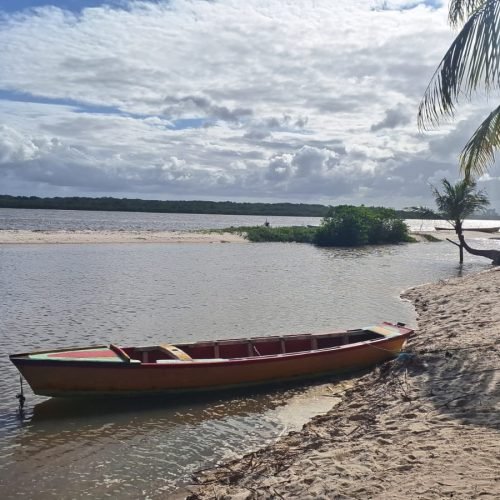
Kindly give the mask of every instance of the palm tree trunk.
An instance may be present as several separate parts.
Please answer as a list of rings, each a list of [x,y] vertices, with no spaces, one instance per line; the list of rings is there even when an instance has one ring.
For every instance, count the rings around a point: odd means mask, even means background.
[[[462,234],[458,235],[461,245],[461,247],[465,248],[467,252],[473,255],[480,256],[491,259],[492,260],[492,264],[496,265],[500,265],[500,250],[485,250],[475,249],[469,246],[466,242]]]
[[[460,220],[455,220],[455,225],[454,223],[456,233],[458,237],[460,242],[459,247],[459,263],[463,265],[464,258],[464,254],[463,252],[464,246],[462,242],[463,237],[462,224]]]

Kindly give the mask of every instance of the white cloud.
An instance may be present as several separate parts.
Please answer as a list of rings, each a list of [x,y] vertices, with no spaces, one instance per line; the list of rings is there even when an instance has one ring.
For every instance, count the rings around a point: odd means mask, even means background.
[[[15,130],[4,125],[0,125],[0,165],[10,163],[20,164],[25,161],[33,158],[38,154],[39,148],[32,140],[26,138]]]
[[[175,0],[170,2],[130,3],[127,9],[91,8],[76,14],[51,7],[4,16],[0,21],[0,124],[0,191],[48,194],[134,193],[150,197],[237,199],[285,199],[291,201],[381,203],[388,194],[401,205],[417,204],[410,199],[430,197],[427,181],[448,162],[451,173],[464,138],[462,133],[453,134],[454,126],[426,135],[417,133],[416,108],[431,75],[453,35],[446,24],[446,11],[433,2],[385,2],[358,0],[333,3],[329,0],[299,0],[293,2],[262,0],[219,0],[214,2]],[[466,116],[474,115],[474,108],[467,108]],[[413,182],[412,189],[405,188],[405,182]],[[403,194],[393,197],[395,187]]]

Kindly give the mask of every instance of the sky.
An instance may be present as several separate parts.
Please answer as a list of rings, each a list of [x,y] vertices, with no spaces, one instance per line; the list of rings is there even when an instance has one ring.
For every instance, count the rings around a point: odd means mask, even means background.
[[[447,1],[434,0],[173,0],[169,1],[89,0],[0,0],[0,194],[47,196],[107,196],[152,199],[180,199],[382,205],[397,208],[433,204],[430,186],[458,178],[457,158],[464,144],[494,105],[483,100],[461,104],[454,120],[428,132],[419,131],[416,120],[418,105],[438,63],[455,35],[447,23]],[[496,165],[478,184],[487,191],[494,208],[500,208],[500,170]]]

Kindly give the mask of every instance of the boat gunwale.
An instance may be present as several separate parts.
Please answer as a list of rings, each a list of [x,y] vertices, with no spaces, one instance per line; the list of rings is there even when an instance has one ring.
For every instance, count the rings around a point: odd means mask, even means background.
[[[109,343],[108,345],[95,345],[80,347],[69,347],[46,350],[34,351],[13,354],[9,355],[10,360],[15,357],[20,357],[32,355],[46,354],[53,353],[68,352],[83,351],[97,349],[110,349]]]
[[[14,365],[28,365],[89,368],[99,367],[107,370],[112,369],[156,369],[160,370],[187,369],[197,366],[219,366],[263,363],[298,358],[314,357],[331,353],[355,350],[372,346],[384,350],[381,345],[401,339],[405,340],[415,332],[411,329],[405,328],[406,332],[400,332],[390,336],[325,348],[288,353],[236,358],[209,358],[195,359],[191,361],[174,361],[170,363],[144,363],[138,362],[104,363],[100,361],[80,359],[71,360],[63,359],[32,359],[24,356],[35,353],[28,353],[24,355],[9,355],[10,359]],[[398,353],[393,353],[395,357]]]
[[[319,338],[329,336],[339,336],[363,331],[370,332],[370,328],[384,326],[393,327],[396,331],[390,336],[377,338],[362,342],[370,342],[388,339],[403,335],[411,335],[415,329],[409,328],[402,324],[401,326],[388,322],[381,322],[383,323],[362,328],[357,328],[345,330],[336,330],[328,332],[320,332],[278,335],[262,336],[256,337],[204,340],[189,342],[176,342],[172,345],[185,347],[198,346],[203,346],[213,344],[225,345],[226,343],[239,342],[264,342],[276,340],[284,340],[308,337],[312,338],[315,337]],[[115,344],[111,343],[106,345],[101,344],[76,347],[69,347],[10,354],[8,359],[23,358],[32,355],[67,352],[83,351],[97,349],[107,349],[114,351],[110,346]],[[114,346],[121,350],[132,348],[157,347],[156,345],[146,346]],[[347,345],[335,346],[333,348],[345,347],[353,344],[345,344]],[[299,353],[306,353],[314,350],[297,351]],[[247,359],[245,358],[224,358],[227,359]],[[284,353],[287,354],[297,354],[295,353]],[[270,356],[279,356],[275,354]]]

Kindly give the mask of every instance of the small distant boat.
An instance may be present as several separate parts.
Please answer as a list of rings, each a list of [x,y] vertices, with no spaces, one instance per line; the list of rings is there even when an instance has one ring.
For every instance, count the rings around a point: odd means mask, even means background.
[[[478,228],[480,227],[472,228],[462,228],[463,231],[473,231],[477,232],[494,233],[499,231],[500,230],[500,226],[496,227],[484,227]],[[439,227],[435,226],[435,230],[440,231],[447,231],[454,230],[454,228],[450,226],[451,227]]]
[[[186,343],[131,347],[121,347],[114,345],[52,350],[10,355],[10,360],[18,369],[36,394],[55,397],[140,396],[153,394],[219,390],[234,387],[266,384],[280,381],[309,378],[327,374],[338,374],[363,369],[398,355],[413,331],[400,323],[396,324],[385,322],[379,325],[363,328],[325,333],[260,337]]]

